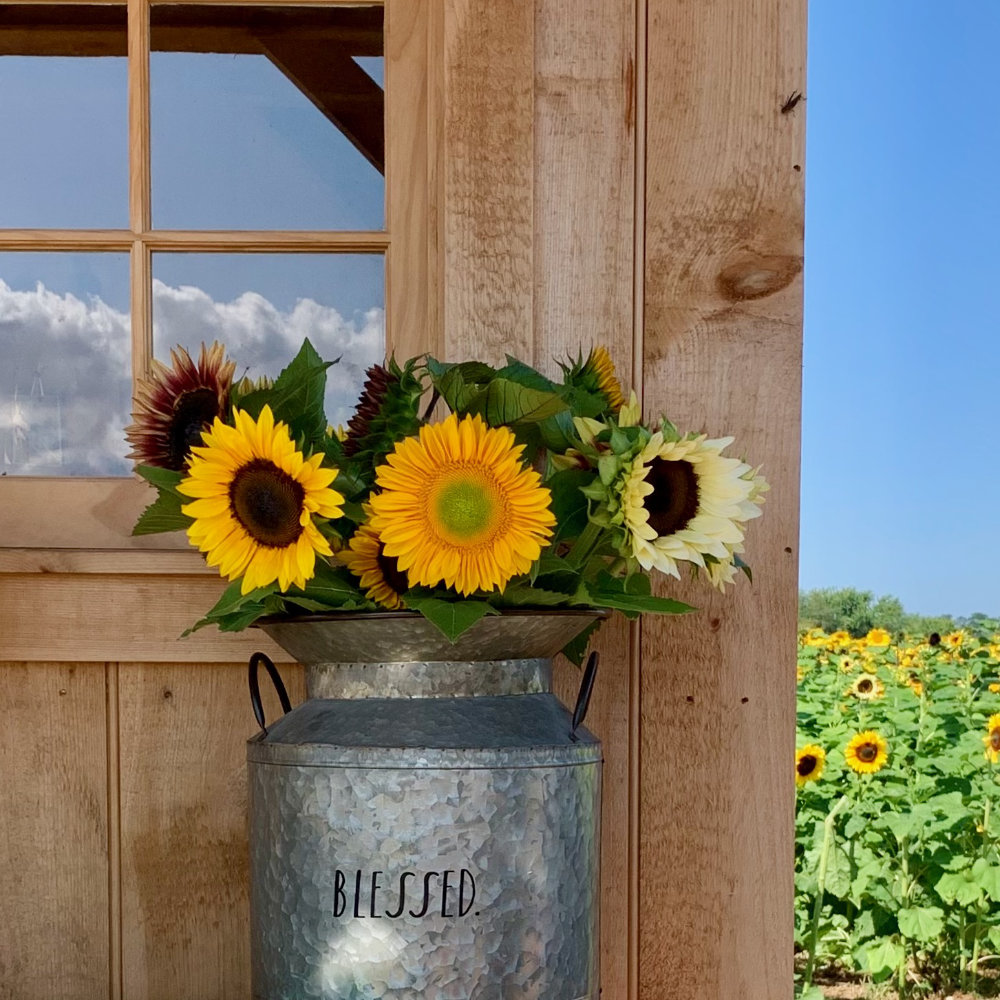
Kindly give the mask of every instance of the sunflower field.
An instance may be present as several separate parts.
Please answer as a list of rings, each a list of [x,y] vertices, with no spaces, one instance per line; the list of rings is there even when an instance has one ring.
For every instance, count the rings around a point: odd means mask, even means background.
[[[1000,636],[978,638],[963,630],[921,641],[894,643],[886,630],[874,629],[862,638],[814,629],[802,635],[799,648],[796,771],[795,909],[797,996],[812,1000],[825,997],[815,981],[825,978],[866,980],[905,997],[958,989],[996,996],[1000,965]]]

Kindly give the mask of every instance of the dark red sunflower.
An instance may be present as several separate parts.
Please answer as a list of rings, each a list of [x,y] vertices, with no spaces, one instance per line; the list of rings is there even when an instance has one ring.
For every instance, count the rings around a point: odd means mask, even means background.
[[[236,363],[225,359],[225,347],[214,341],[210,348],[202,344],[196,364],[185,349],[178,347],[171,351],[171,368],[154,359],[151,363],[150,376],[139,381],[133,400],[133,422],[124,432],[133,449],[128,457],[136,462],[179,471],[186,467],[191,447],[201,442],[202,431],[210,426],[216,417],[225,419]]]

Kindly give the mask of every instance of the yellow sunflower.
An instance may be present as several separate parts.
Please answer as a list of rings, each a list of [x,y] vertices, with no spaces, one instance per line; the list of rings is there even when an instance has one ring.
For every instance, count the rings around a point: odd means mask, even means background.
[[[225,359],[225,348],[215,341],[209,349],[203,342],[196,364],[185,349],[179,347],[171,351],[172,366],[168,367],[156,359],[151,360],[150,375],[138,381],[133,403],[133,422],[124,432],[133,449],[128,456],[138,464],[148,464],[177,471],[184,469],[192,446],[201,443],[203,433],[216,418],[225,416],[236,363]]]
[[[1000,693],[1000,683],[993,682],[995,683],[989,683],[988,687],[989,693]]]
[[[233,581],[242,575],[242,594],[276,581],[283,592],[294,584],[301,587],[315,574],[315,554],[331,555],[332,549],[313,521],[313,517],[340,517],[344,497],[330,486],[338,470],[321,467],[322,454],[306,459],[295,447],[286,424],[274,422],[272,411],[265,405],[257,421],[245,411],[234,410],[234,427],[217,420],[203,436],[204,445],[194,447],[187,477],[177,486],[180,493],[195,499],[181,508],[195,522],[186,529],[191,542],[205,554],[209,565],[218,567],[222,575]]]
[[[620,495],[622,514],[632,553],[645,570],[652,568],[679,578],[678,562],[687,561],[706,569],[706,554],[716,560],[709,578],[717,585],[724,585],[733,576],[724,569],[733,565],[734,555],[742,549],[744,522],[758,516],[767,484],[754,469],[739,460],[722,456],[722,450],[732,442],[732,438],[710,440],[704,435],[689,436],[679,440],[665,440],[663,432],[656,432],[623,477]]]
[[[604,396],[610,409],[616,413],[624,406],[625,400],[621,386],[617,378],[614,365],[607,350],[602,346],[597,346],[592,349],[583,369],[583,374],[592,376],[600,393]]]
[[[397,560],[384,554],[382,542],[370,522],[361,525],[349,541],[348,546],[338,553],[338,560],[360,578],[361,585],[366,588],[366,596],[384,608],[395,609],[401,607],[401,594],[408,589],[409,584],[406,574],[399,569]]]
[[[992,763],[997,763],[1000,758],[1000,714],[995,714],[989,717],[987,725],[987,735],[983,737],[983,741],[986,746],[985,755],[988,760]]]
[[[876,773],[884,767],[888,759],[888,743],[879,733],[870,730],[858,733],[850,740],[845,749],[845,756],[846,762],[851,769],[860,774],[869,774]]]
[[[503,587],[511,577],[528,571],[551,535],[555,519],[551,511],[549,490],[540,485],[539,473],[521,463],[522,446],[517,444],[509,428],[490,428],[478,415],[462,417],[452,414],[441,423],[422,426],[418,437],[404,438],[376,471],[376,482],[381,491],[371,496],[371,527],[379,534],[386,556],[396,559],[411,583],[432,587],[442,582],[464,594]]]
[[[883,647],[887,647],[891,641],[891,636],[889,632],[881,628],[873,628],[867,634],[865,638],[866,644],[870,646]]]
[[[825,767],[826,754],[823,748],[815,744],[808,744],[796,752],[796,785],[800,788],[804,787],[808,782],[818,780],[821,776]]]
[[[849,690],[850,694],[861,700],[873,700],[882,697],[884,693],[884,686],[880,680],[867,674],[862,674],[856,678]]]

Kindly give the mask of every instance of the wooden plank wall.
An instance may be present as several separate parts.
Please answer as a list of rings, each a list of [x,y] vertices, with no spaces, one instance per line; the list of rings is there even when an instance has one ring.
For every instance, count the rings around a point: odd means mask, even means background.
[[[805,4],[795,0],[701,0],[696,4],[648,0],[644,302],[644,389],[647,414],[667,407],[675,421],[694,429],[731,433],[754,462],[761,462],[772,486],[763,518],[750,526],[748,551],[755,582],[713,599],[702,587],[670,588],[703,611],[679,622],[646,617],[642,625],[641,736],[639,993],[647,997],[787,999],[791,982],[793,786],[788,776],[794,749],[795,681],[803,222],[803,114],[780,112],[789,93],[804,90]]]
[[[703,609],[691,619],[608,624],[600,638],[603,664],[589,722],[605,742],[602,944],[603,1000],[771,1000],[791,992],[791,858],[794,624],[796,573],[803,112],[780,113],[785,96],[804,87],[804,5],[794,0],[537,0],[532,4],[469,0],[388,0],[388,77],[414,83],[412,53],[426,53],[429,70],[412,103],[415,122],[389,133],[389,172],[413,162],[412,185],[388,216],[420,222],[389,256],[389,311],[405,318],[400,354],[429,347],[450,358],[520,354],[551,370],[555,359],[597,342],[607,345],[623,379],[643,393],[647,417],[664,410],[691,427],[735,434],[774,485],[762,520],[751,527],[749,551],[756,583],[717,598],[703,589],[669,588]],[[7,550],[0,562],[0,701],[7,716],[0,748],[5,780],[0,814],[0,998],[238,998],[248,994],[244,741],[253,732],[243,666],[256,636],[174,638],[210,601],[219,581],[188,568],[188,554],[162,553],[163,576],[117,558]],[[574,698],[578,676],[566,667],[556,679],[565,700]],[[301,675],[287,666],[294,702],[302,697]],[[411,273],[421,277],[419,295],[405,293]]]

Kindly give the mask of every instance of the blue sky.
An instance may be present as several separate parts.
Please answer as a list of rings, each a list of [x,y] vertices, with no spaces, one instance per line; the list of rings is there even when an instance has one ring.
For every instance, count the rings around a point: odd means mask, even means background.
[[[1000,262],[1000,59],[1000,3],[982,0],[946,4],[914,0],[812,0],[809,12],[809,63],[806,93],[807,141],[803,476],[800,586],[850,586],[898,596],[908,610],[924,613],[1000,613],[1000,458],[996,445],[1000,416],[997,273]]]

